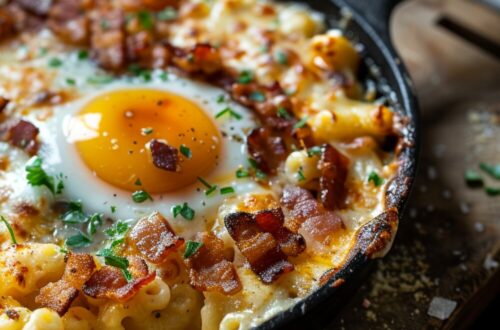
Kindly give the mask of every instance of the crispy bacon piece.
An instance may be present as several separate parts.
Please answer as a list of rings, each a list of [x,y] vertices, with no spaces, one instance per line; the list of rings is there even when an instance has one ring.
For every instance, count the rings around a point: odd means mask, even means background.
[[[24,120],[19,120],[18,122],[10,127],[6,135],[6,140],[14,146],[25,150],[28,154],[33,155],[37,153],[39,145],[38,144],[37,138],[39,131],[37,127],[28,121]]]
[[[48,26],[57,36],[67,43],[78,45],[86,45],[89,43],[90,27],[90,23],[88,15],[86,15],[86,11],[89,7],[88,1],[82,0],[60,0],[53,4],[48,13]]]
[[[223,241],[216,237],[213,233],[207,232],[197,233],[196,241],[204,243],[193,255],[185,260],[186,267],[189,269],[190,284],[196,289],[200,291],[213,291],[225,294],[234,294],[241,290],[242,286],[233,264],[224,257],[224,246]]]
[[[5,7],[6,8],[0,8],[0,41],[11,36],[16,33],[17,29],[16,28],[16,23],[15,16],[14,18],[10,9]]]
[[[145,259],[154,264],[160,264],[164,262],[169,254],[175,251],[184,243],[184,239],[177,236],[164,217],[159,212],[155,212],[150,215],[141,219],[134,227],[130,233],[129,237],[135,247]]]
[[[66,267],[63,276],[59,281],[47,284],[46,286],[41,289],[39,294],[35,299],[36,303],[49,308],[57,312],[58,314],[63,315],[69,308],[74,299],[76,298],[83,285],[92,275],[96,266],[93,257],[88,254],[77,254],[69,253],[67,259]]]
[[[115,71],[122,69],[126,65],[125,42],[126,34],[125,36],[124,25],[125,20],[123,11],[119,10],[111,10],[101,9],[92,13],[90,26],[91,30],[91,37],[90,42],[91,44],[92,56],[101,67],[108,70]]]
[[[9,102],[9,100],[1,96],[0,97],[0,113],[4,112],[3,111],[7,106]],[[0,20],[0,27],[2,23],[1,22]],[[1,17],[0,19],[1,21]],[[1,31],[0,33],[1,35]]]
[[[214,74],[222,68],[222,64],[219,52],[217,49],[209,44],[198,44],[189,50],[175,49],[173,60],[174,64],[183,70],[189,73],[202,73],[208,75]]]
[[[138,291],[144,286],[152,282],[156,276],[156,272],[148,273],[148,268],[144,260],[136,257],[129,257],[129,271],[133,274],[133,279],[128,283],[121,270],[115,267],[105,266],[94,273],[89,280],[85,282],[82,291],[88,296],[95,298],[105,298],[114,300],[118,302],[125,302],[133,298]]]
[[[287,154],[287,148],[282,137],[271,135],[269,129],[261,127],[253,129],[251,133],[248,135],[247,140],[248,152],[258,165],[259,169],[268,174],[275,172],[280,162],[286,158]]]
[[[307,242],[322,242],[331,234],[339,230],[343,227],[342,219],[332,211],[325,209],[321,203],[316,200],[310,191],[296,186],[287,186],[284,190],[280,201],[286,217],[285,226],[304,235]]]
[[[179,167],[179,158],[177,149],[153,138],[150,143],[150,148],[153,161],[153,164],[157,167],[164,170],[174,172],[178,171]]]
[[[282,275],[293,270],[294,266],[287,259],[287,253],[292,256],[296,256],[305,249],[305,242],[302,236],[291,232],[283,226],[283,214],[280,210],[262,211],[255,215],[250,213],[240,212],[229,214],[225,219],[225,225],[231,237],[235,240],[236,244],[249,263],[252,270],[258,275],[262,282],[269,284]]]
[[[319,168],[321,172],[319,197],[325,208],[332,210],[340,209],[345,207],[345,201],[347,194],[346,180],[348,171],[349,159],[343,155],[331,145],[326,144],[322,146],[322,154],[319,164]]]
[[[48,13],[53,1],[51,0],[13,0],[12,2],[16,4],[17,4],[24,9],[37,15],[45,15]]]

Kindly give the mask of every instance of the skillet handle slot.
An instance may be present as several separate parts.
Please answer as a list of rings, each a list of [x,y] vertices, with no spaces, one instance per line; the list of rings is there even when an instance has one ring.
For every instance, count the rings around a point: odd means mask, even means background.
[[[346,5],[351,8],[363,17],[375,30],[378,34],[386,43],[390,44],[391,39],[390,34],[390,17],[395,7],[402,1],[400,0],[333,0],[335,2]]]

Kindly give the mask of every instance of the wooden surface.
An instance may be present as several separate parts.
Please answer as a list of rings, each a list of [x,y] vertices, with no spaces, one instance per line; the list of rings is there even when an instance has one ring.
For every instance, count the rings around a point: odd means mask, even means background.
[[[458,0],[411,0],[401,5],[394,16],[392,27],[394,41],[413,77],[422,107],[422,154],[417,182],[406,215],[402,220],[394,246],[387,257],[379,261],[365,283],[354,295],[331,325],[331,329],[415,329],[432,328],[451,329],[467,327],[500,291],[500,196],[488,197],[482,189],[468,189],[462,176],[466,168],[478,169],[479,162],[500,163],[500,60],[476,47],[436,24],[443,15],[459,21],[480,33],[485,29],[487,36],[500,37],[500,15],[472,1]],[[457,302],[457,306],[447,321],[428,316],[429,305],[434,297],[441,297]],[[499,187],[500,181],[488,180],[488,184]]]

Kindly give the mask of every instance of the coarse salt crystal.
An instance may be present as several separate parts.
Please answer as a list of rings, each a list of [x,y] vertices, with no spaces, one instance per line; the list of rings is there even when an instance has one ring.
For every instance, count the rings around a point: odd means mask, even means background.
[[[441,297],[434,297],[431,302],[428,309],[427,314],[440,320],[444,320],[448,319],[453,312],[457,306],[457,302],[452,300]]]

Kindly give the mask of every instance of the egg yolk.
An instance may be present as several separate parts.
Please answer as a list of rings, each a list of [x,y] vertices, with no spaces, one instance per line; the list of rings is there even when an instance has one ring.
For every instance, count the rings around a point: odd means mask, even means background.
[[[91,100],[70,122],[67,129],[68,140],[75,143],[77,149],[84,162],[98,177],[115,186],[129,191],[144,190],[150,193],[161,193],[176,190],[192,183],[215,167],[219,157],[221,136],[213,121],[198,105],[183,97],[165,91],[144,89],[146,90],[121,90],[105,93]],[[179,150],[177,171],[172,172],[159,168],[154,165],[149,145],[153,138]]]

